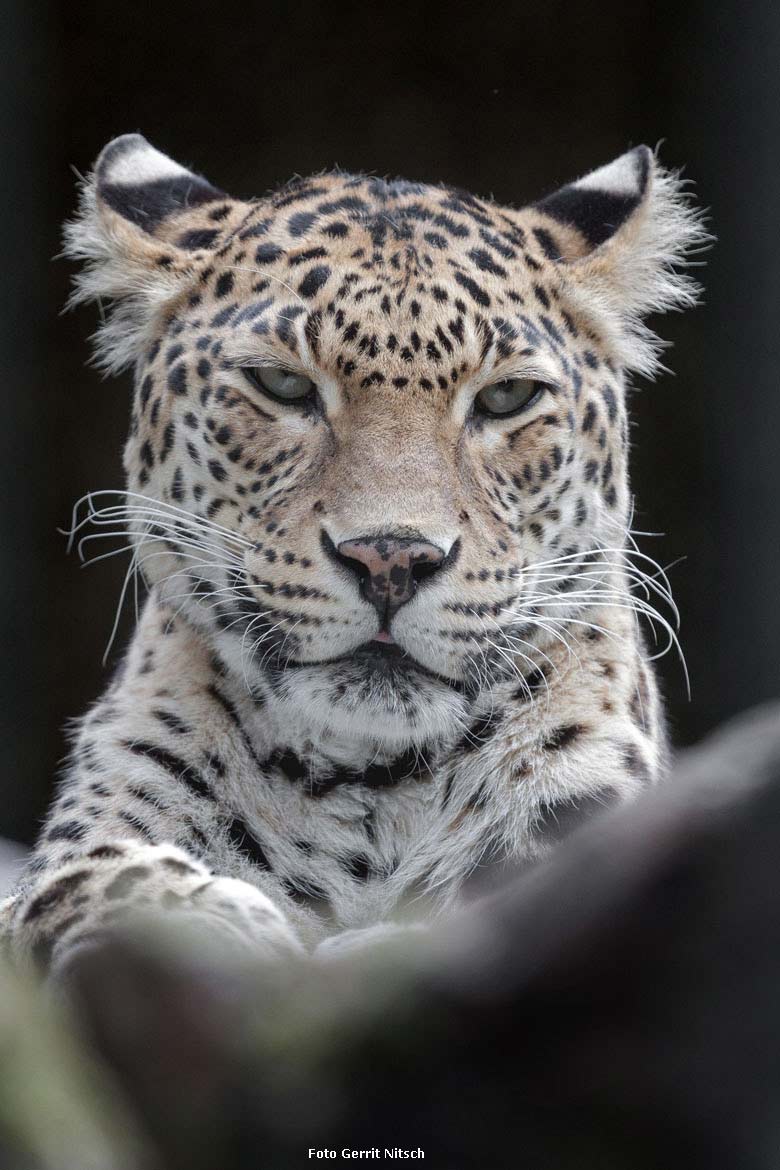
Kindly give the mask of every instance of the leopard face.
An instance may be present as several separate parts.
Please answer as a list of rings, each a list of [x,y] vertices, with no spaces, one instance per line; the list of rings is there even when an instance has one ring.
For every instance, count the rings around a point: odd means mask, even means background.
[[[223,657],[253,688],[315,715],[323,727],[400,747],[447,734],[491,688],[534,667],[533,654],[595,601],[616,594],[617,555],[626,538],[628,497],[625,371],[652,363],[653,343],[638,320],[645,302],[693,295],[669,264],[700,228],[649,151],[643,147],[521,212],[452,189],[334,173],[298,181],[255,203],[232,200],[134,135],[106,147],[87,190],[82,216],[70,229],[70,251],[89,260],[79,296],[113,295],[118,305],[100,344],[106,365],[135,364],[136,392],[125,462],[133,511],[128,513],[145,579],[212,639]],[[655,236],[676,217],[681,243],[656,259],[655,284],[644,266]]]

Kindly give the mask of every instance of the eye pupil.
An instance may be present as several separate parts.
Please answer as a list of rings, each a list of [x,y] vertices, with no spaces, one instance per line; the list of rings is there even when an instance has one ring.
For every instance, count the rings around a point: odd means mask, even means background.
[[[307,377],[279,367],[265,366],[263,367],[243,367],[242,371],[249,382],[268,396],[277,401],[292,403],[300,403],[311,399],[316,389],[315,384]]]
[[[475,410],[482,415],[495,418],[506,417],[518,413],[527,407],[539,397],[545,388],[544,384],[528,379],[515,378],[498,382],[482,388],[475,398]]]

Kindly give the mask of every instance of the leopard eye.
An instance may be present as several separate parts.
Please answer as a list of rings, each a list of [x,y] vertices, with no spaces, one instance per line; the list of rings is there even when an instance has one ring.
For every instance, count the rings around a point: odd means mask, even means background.
[[[310,400],[316,391],[315,383],[305,375],[295,374],[279,367],[265,366],[263,367],[242,367],[242,372],[251,384],[275,400],[288,403],[300,403]]]
[[[528,407],[541,396],[545,388],[543,383],[529,379],[514,378],[492,384],[481,389],[475,399],[475,410],[484,415],[498,418],[513,415]]]

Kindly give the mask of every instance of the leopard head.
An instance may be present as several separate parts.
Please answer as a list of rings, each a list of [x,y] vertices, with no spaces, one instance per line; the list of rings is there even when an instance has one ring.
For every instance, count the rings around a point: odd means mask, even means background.
[[[84,262],[73,299],[109,302],[97,339],[98,360],[106,370],[135,369],[135,396],[125,458],[128,491],[119,508],[135,539],[137,560],[149,585],[207,635],[246,684],[339,733],[399,749],[448,734],[494,687],[534,666],[534,651],[598,600],[617,595],[620,569],[613,552],[625,545],[629,508],[625,385],[628,372],[653,373],[660,344],[642,320],[648,312],[691,305],[697,289],[679,267],[705,237],[678,180],[643,146],[523,209],[506,208],[449,187],[332,173],[299,179],[258,200],[233,199],[134,134],[107,145],[83,189],[80,215],[66,228],[68,255]]]

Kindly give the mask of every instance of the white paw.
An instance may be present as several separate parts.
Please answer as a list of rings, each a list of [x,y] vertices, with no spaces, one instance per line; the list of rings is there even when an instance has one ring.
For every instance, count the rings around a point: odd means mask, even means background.
[[[199,952],[218,961],[225,957],[264,960],[286,958],[303,950],[291,926],[269,897],[249,883],[226,877],[214,877],[203,864],[171,845],[140,845],[120,840],[92,850],[83,860],[56,871],[29,892],[27,901],[20,906],[13,941],[19,955],[31,956],[40,967],[50,966],[58,980],[88,952],[102,946],[113,935],[135,935],[191,955]]]
[[[181,904],[177,915],[188,923],[210,925],[226,943],[230,941],[242,949],[267,958],[279,958],[303,953],[303,948],[281,911],[268,896],[247,882],[227,877],[217,877],[204,882]]]

